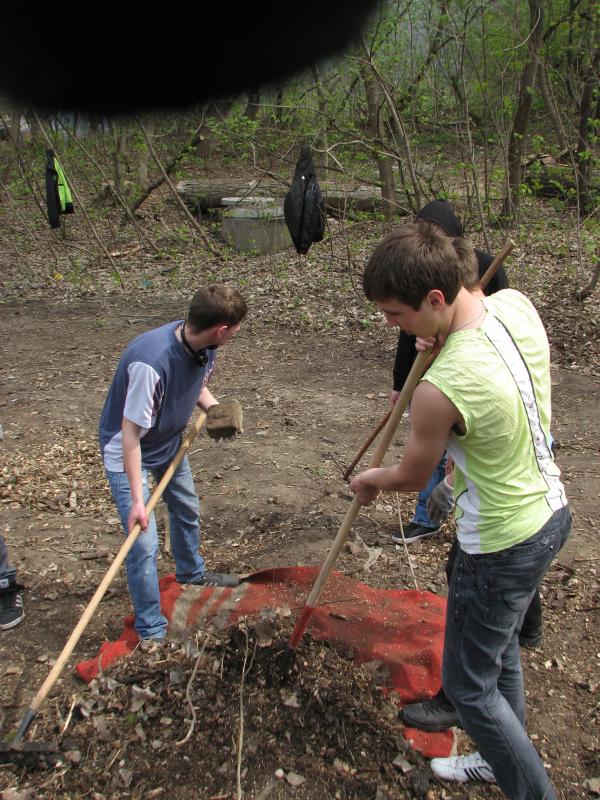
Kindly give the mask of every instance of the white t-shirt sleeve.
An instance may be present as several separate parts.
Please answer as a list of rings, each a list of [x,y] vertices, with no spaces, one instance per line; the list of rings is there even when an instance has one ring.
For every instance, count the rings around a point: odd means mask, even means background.
[[[142,362],[132,362],[128,368],[129,381],[123,416],[147,431],[153,426],[162,400],[162,392],[159,375],[152,367]]]

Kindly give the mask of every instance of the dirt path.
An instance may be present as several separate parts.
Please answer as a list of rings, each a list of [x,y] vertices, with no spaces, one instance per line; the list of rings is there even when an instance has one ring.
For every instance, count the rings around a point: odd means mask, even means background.
[[[96,423],[115,362],[124,344],[140,331],[177,316],[179,307],[114,302],[106,309],[99,304],[63,306],[34,303],[3,306],[0,323],[4,354],[0,400],[0,422],[5,436],[0,448],[0,500],[2,532],[23,582],[27,584],[25,624],[0,636],[0,735],[7,734],[42,681],[121,542],[119,526],[105,486],[96,449]],[[350,501],[340,473],[386,408],[394,341],[391,335],[310,334],[250,322],[232,345],[221,353],[212,388],[218,397],[237,397],[245,408],[245,435],[232,443],[215,444],[203,436],[193,449],[192,464],[202,503],[204,552],[211,567],[248,572],[267,566],[321,563]],[[546,634],[542,650],[524,653],[530,730],[564,798],[588,797],[584,779],[600,777],[600,580],[597,535],[600,436],[597,423],[600,383],[570,370],[554,369],[554,434],[574,516],[573,534],[545,581]],[[413,584],[404,554],[389,541],[396,509],[388,501],[361,515],[352,531],[383,552],[367,575],[363,558],[345,550],[338,565],[343,571],[381,587],[407,588]],[[123,576],[117,579],[77,647],[78,658],[91,657],[105,639],[117,638],[130,604]],[[451,540],[450,532],[410,546],[420,587],[444,593],[443,562]],[[445,790],[437,784],[432,797],[496,797],[495,789]],[[65,695],[83,691],[68,668],[55,692]],[[28,780],[6,767],[0,771],[0,789]],[[390,449],[390,458],[399,453],[406,434],[402,429]],[[405,521],[412,508],[413,496],[401,497]],[[160,573],[173,571],[170,556],[163,552]]]

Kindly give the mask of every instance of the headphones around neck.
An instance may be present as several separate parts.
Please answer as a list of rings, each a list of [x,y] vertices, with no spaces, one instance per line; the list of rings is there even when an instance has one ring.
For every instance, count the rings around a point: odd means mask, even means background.
[[[182,342],[186,349],[193,358],[197,366],[204,367],[208,362],[209,357],[206,349],[203,348],[198,350],[194,350],[189,343],[185,335],[185,320],[181,326],[180,330]],[[216,346],[207,348],[211,350],[216,349]]]

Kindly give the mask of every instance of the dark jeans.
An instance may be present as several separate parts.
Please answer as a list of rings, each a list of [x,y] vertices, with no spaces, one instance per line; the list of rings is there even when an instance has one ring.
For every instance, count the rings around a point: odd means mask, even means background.
[[[9,562],[7,549],[4,540],[0,534],[0,588],[7,588],[9,579],[14,579],[16,573],[13,565]]]
[[[564,508],[554,514],[536,534],[518,545],[492,554],[471,555],[459,550],[453,564],[447,608],[442,677],[445,692],[455,707],[463,727],[475,742],[482,756],[490,765],[500,787],[510,800],[556,800],[556,795],[539,755],[525,732],[525,699],[518,636],[526,611],[550,564],[568,537],[571,521],[569,509]]]
[[[519,637],[520,642],[526,641],[535,644],[541,640],[543,632],[542,608],[539,588],[536,588],[534,595],[524,617]],[[449,585],[455,559],[460,549],[457,538],[455,538],[450,551],[446,567],[446,573]]]

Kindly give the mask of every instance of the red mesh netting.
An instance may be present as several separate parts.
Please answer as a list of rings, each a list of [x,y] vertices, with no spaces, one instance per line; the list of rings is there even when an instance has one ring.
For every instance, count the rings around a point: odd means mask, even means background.
[[[382,662],[389,669],[390,679],[383,691],[394,691],[403,705],[433,695],[439,690],[446,603],[444,599],[425,591],[375,589],[334,571],[329,578],[322,596],[310,619],[309,629],[313,639],[330,641],[352,649],[354,661],[358,664],[375,660]],[[181,638],[195,629],[210,625],[224,627],[245,616],[257,616],[263,609],[289,606],[296,617],[301,610],[320,570],[316,567],[290,567],[264,570],[251,575],[235,589],[226,589],[179,585],[172,574],[160,580],[162,611],[169,620],[169,636]],[[131,615],[125,618],[125,628],[119,640],[103,644],[96,658],[75,665],[78,675],[88,682],[117,659],[132,652],[138,641]],[[433,734],[407,729],[405,735],[417,750],[428,756],[448,756],[455,740],[452,733]]]

